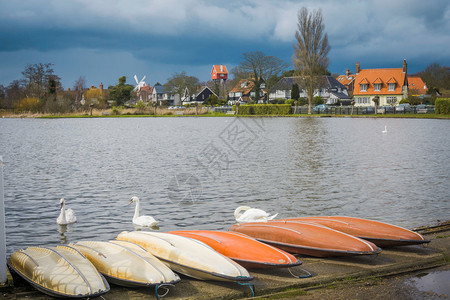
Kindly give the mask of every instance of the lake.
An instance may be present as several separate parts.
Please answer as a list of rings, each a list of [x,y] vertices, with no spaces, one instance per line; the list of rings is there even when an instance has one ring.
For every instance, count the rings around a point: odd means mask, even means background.
[[[108,240],[125,230],[133,230],[134,205],[127,205],[133,195],[141,199],[141,214],[151,215],[160,222],[157,230],[164,231],[179,229],[228,229],[234,222],[233,212],[239,205],[249,205],[283,217],[330,215],[346,215],[382,221],[410,228],[435,223],[439,220],[448,220],[450,204],[450,121],[425,119],[339,118],[237,118],[180,117],[170,118],[33,119],[0,119],[0,153],[4,161],[4,182],[7,240],[7,253],[33,245],[53,245],[81,240]],[[59,199],[66,198],[66,206],[76,212],[78,223],[60,227],[56,222],[59,212]],[[386,124],[388,133],[382,134]]]

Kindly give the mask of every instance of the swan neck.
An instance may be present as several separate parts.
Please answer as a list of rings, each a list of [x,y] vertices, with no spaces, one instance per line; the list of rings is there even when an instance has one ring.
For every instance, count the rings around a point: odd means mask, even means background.
[[[61,208],[61,220],[64,224],[65,223],[67,222],[66,218],[65,207],[63,203],[63,206]]]
[[[140,204],[139,201],[136,201],[135,211],[133,219],[135,219],[139,217]]]

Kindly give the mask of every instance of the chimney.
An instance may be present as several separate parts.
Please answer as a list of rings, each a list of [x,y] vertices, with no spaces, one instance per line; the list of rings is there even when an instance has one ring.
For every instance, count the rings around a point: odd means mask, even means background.
[[[404,59],[403,64],[403,73],[405,73],[406,75],[407,71],[407,66],[406,59]]]
[[[346,71],[346,76],[349,76],[350,74],[350,70],[348,68]]]
[[[356,64],[356,68],[355,73],[358,74],[359,74],[360,70],[360,65],[358,61]]]

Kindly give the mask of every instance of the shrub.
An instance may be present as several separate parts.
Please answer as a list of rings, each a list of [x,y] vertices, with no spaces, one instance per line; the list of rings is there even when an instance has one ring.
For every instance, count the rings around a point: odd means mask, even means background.
[[[285,101],[285,104],[289,104],[289,105],[293,106],[295,101],[294,99],[289,99]]]
[[[113,115],[120,115],[120,108],[115,106],[113,106],[111,112]]]
[[[239,110],[239,115],[287,115],[291,113],[291,105],[287,104],[257,104],[253,105],[240,105]],[[234,105],[232,110],[236,111],[236,107]]]
[[[28,111],[35,112],[39,111],[42,106],[42,104],[38,98],[23,98],[18,102],[14,104],[15,111],[24,112]]]
[[[324,101],[323,101],[322,97],[318,96],[315,96],[313,99],[313,103],[314,105],[318,105],[323,104]]]
[[[450,98],[437,98],[435,101],[435,110],[436,114],[450,114]]]
[[[400,104],[404,104],[408,103],[409,105],[409,99],[403,99],[398,103]]]

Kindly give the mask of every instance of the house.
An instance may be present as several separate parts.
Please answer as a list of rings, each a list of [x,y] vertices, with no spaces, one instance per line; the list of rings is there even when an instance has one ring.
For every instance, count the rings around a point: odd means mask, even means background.
[[[325,104],[335,104],[339,103],[346,104],[350,104],[352,98],[349,96],[347,88],[337,80],[331,76],[323,76],[323,84],[322,88],[315,90],[314,97],[319,96],[323,99]],[[269,100],[280,99],[291,99],[292,95],[291,96],[292,88],[293,84],[298,84],[301,98],[307,98],[307,94],[305,90],[301,87],[301,82],[300,77],[284,77],[274,85],[269,95]]]
[[[152,101],[157,103],[157,105],[179,105],[180,103],[180,95],[167,92],[165,86],[161,85],[156,85],[153,87],[151,99]]]
[[[356,74],[352,74],[348,68],[345,75],[340,75],[336,78],[338,82],[339,82],[344,85],[347,89],[349,93],[352,93],[354,89],[354,80],[356,76]]]
[[[254,101],[255,96],[254,85],[255,85],[253,81],[249,79],[241,79],[229,93],[229,104],[233,104],[236,102],[243,102]],[[265,97],[265,94],[267,94],[267,91],[265,89],[265,83],[260,84],[260,88],[263,94],[258,100],[258,102],[263,102]]]
[[[188,88],[186,87],[182,96],[181,99],[182,104],[202,103],[207,100],[213,95],[217,96],[210,88],[206,86],[201,86],[195,93],[191,94],[189,92]]]
[[[358,61],[356,65],[356,77],[354,83],[354,88],[353,95],[356,106],[374,106],[372,99],[377,96],[379,100],[378,106],[389,105],[396,105],[403,99],[408,98],[408,89],[407,66],[406,59],[403,62],[403,68],[370,69],[361,69]]]
[[[152,97],[153,87],[149,86],[148,84],[144,84],[137,92],[137,94],[139,101],[145,102],[149,102],[150,101]]]
[[[228,73],[227,69],[225,65],[213,65],[211,72],[211,79],[214,80],[227,80],[228,78]]]
[[[421,78],[422,77],[416,76],[408,76],[408,90],[410,95],[415,97],[419,97],[424,98],[427,94],[428,89],[426,85]]]

